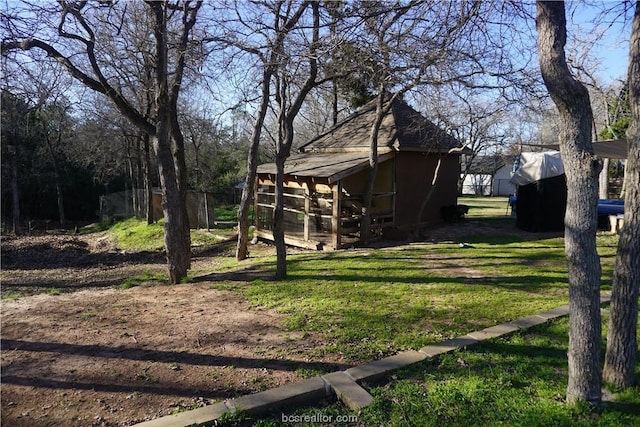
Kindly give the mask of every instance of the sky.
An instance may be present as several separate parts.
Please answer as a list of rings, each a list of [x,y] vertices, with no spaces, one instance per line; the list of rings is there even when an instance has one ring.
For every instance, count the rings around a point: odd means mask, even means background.
[[[596,75],[601,79],[602,83],[609,84],[616,80],[625,78],[628,64],[629,44],[629,38],[631,31],[631,17],[626,21],[616,13],[616,8],[620,9],[621,2],[605,1],[593,6],[587,5],[583,2],[573,2],[567,5],[568,36],[570,40],[576,38],[583,39],[596,37],[597,41],[590,49],[589,56],[598,61]],[[613,8],[613,13],[609,13],[605,18],[600,17],[599,8]],[[567,55],[571,53],[572,47],[569,42],[567,46]],[[578,46],[584,45],[580,42]]]

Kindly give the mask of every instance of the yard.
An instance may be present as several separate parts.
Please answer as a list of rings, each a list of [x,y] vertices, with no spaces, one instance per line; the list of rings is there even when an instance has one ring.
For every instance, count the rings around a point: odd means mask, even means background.
[[[463,223],[444,225],[429,231],[417,242],[378,242],[375,247],[329,252],[290,250],[288,280],[271,281],[275,249],[261,242],[251,247],[251,258],[237,265],[233,257],[236,242],[221,239],[233,235],[230,230],[202,233],[195,241],[190,283],[171,286],[165,284],[163,255],[152,246],[142,252],[122,242],[135,233],[126,230],[118,237],[112,230],[73,235],[53,234],[18,238],[2,237],[2,423],[13,426],[52,425],[77,426],[130,424],[344,368],[565,304],[567,300],[563,239],[555,234],[528,234],[515,229],[514,220],[506,216],[506,199],[468,198],[460,201],[472,207]],[[609,287],[617,237],[602,233],[598,238],[603,267],[603,287]]]

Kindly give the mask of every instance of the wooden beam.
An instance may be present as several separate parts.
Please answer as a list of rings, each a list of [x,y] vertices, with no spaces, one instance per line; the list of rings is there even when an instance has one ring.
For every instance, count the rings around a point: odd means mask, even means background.
[[[340,228],[341,222],[341,204],[342,186],[342,182],[340,179],[337,183],[332,186],[333,197],[332,226],[332,243],[333,247],[337,249],[341,247],[341,232]]]
[[[330,244],[318,241],[310,240],[307,241],[289,236],[285,236],[285,244],[292,246],[310,249],[315,250],[332,250],[336,249]],[[253,235],[263,240],[273,241],[273,235],[270,231],[262,230],[256,230]]]
[[[311,193],[308,182],[303,182],[304,193],[305,197],[304,206],[304,217],[303,222],[304,220],[303,232],[304,240],[308,242],[310,235],[310,219],[309,215],[310,209],[310,199]]]

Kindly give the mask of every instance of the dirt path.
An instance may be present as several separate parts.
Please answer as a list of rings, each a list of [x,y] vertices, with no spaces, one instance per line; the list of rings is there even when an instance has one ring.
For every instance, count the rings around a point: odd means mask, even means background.
[[[282,327],[282,314],[253,308],[235,293],[214,289],[209,281],[174,286],[152,283],[124,290],[114,287],[126,278],[146,270],[160,271],[164,268],[162,257],[155,254],[123,254],[95,246],[81,237],[42,236],[21,241],[3,241],[2,276],[3,295],[18,293],[22,295],[53,288],[63,292],[59,295],[43,294],[2,300],[2,424],[9,426],[112,426],[127,425],[244,394],[259,391],[299,379],[302,371],[331,371],[345,366],[332,359],[309,361],[303,355],[320,344],[320,337],[288,332]],[[194,270],[207,270],[216,257],[202,256],[194,259]],[[233,276],[226,274],[224,283],[233,284]]]

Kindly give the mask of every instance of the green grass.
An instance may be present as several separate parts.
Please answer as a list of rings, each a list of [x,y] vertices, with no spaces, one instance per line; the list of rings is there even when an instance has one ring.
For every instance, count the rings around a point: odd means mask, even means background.
[[[462,248],[456,243],[418,244],[382,250],[356,250],[327,253],[305,253],[288,256],[288,278],[281,281],[256,280],[231,286],[223,282],[212,286],[240,292],[256,308],[272,309],[286,315],[283,326],[290,331],[322,333],[326,345],[315,349],[312,356],[319,357],[329,353],[354,362],[376,359],[406,349],[416,349],[427,344],[566,304],[568,296],[563,238],[529,241],[513,236],[480,236],[469,239],[470,246]],[[603,288],[610,287],[617,237],[603,234],[598,237],[603,269]],[[274,256],[253,260],[254,264],[261,263],[264,268],[273,268]]]
[[[233,222],[237,221],[237,217],[239,205],[220,205],[214,207],[214,213],[216,221],[222,221],[226,222],[229,221]]]
[[[458,204],[466,205],[470,208],[468,213],[464,216],[468,218],[491,217],[504,217],[509,215],[511,211],[507,209],[508,205],[508,197],[493,197],[471,196],[458,197]]]
[[[145,251],[159,250],[164,247],[164,221],[160,221],[156,223],[147,225],[146,221],[136,218],[131,218],[115,223],[108,229],[115,237],[119,248],[127,250]]]
[[[615,400],[598,407],[583,405],[567,405],[564,399],[567,380],[566,350],[568,343],[568,319],[562,318],[510,336],[492,340],[396,371],[388,378],[377,385],[366,385],[374,398],[373,404],[358,413],[351,412],[339,403],[332,403],[326,406],[285,411],[285,415],[314,416],[318,419],[336,419],[340,416],[356,416],[357,422],[352,425],[393,426],[495,426],[499,425],[518,426],[640,426],[640,386],[615,395]],[[272,418],[253,420],[253,426],[282,426],[282,413],[275,413]],[[249,425],[245,414],[242,418],[227,417],[221,426]],[[334,422],[322,425],[346,425]],[[312,426],[300,422],[298,426]]]
[[[110,226],[106,231],[114,236],[118,247],[125,250],[138,251],[151,251],[162,250],[164,247],[164,220],[148,225],[145,220],[134,218],[130,218],[116,223]],[[193,246],[205,246],[214,244],[220,241],[220,238],[204,231],[191,229],[191,241]]]
[[[144,283],[152,281],[161,282],[167,282],[167,277],[165,273],[152,273],[148,270],[147,270],[141,274],[135,276],[127,279],[120,284],[119,287],[122,290],[126,290]]]

